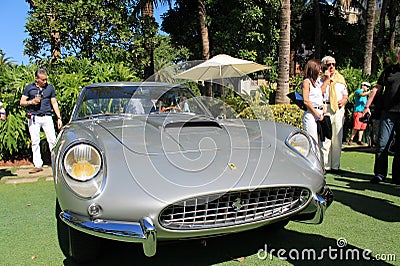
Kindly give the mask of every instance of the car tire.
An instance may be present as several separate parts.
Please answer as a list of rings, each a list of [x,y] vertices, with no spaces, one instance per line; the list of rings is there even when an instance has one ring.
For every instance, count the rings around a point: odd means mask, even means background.
[[[84,263],[89,262],[95,260],[99,256],[100,252],[101,243],[101,239],[81,232],[67,225],[63,222],[59,216],[61,209],[57,200],[56,207],[57,229],[59,245],[61,250],[66,258],[70,258],[79,263]]]

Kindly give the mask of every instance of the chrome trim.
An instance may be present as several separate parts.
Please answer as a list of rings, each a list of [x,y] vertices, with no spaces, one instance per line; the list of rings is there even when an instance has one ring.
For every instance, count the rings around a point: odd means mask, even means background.
[[[305,159],[312,167],[312,168],[321,173],[324,174],[324,171],[323,162],[321,158],[321,153],[318,147],[318,143],[304,130],[303,130],[298,129],[293,131],[287,136],[285,140],[285,144],[293,151]],[[310,149],[307,155],[307,156],[302,155],[299,151],[289,144],[289,139],[292,137],[297,134],[301,134],[303,135],[309,140],[310,144]],[[313,161],[309,157],[311,153],[315,158],[318,164],[319,165],[315,165]]]
[[[68,144],[63,150],[63,151],[58,153],[57,166],[58,164],[58,171],[61,173],[60,178],[63,183],[71,193],[79,198],[84,199],[93,199],[100,195],[104,189],[107,179],[106,173],[107,173],[106,157],[103,149],[100,148],[98,144],[88,139],[83,138],[79,138]],[[85,144],[93,146],[93,148],[97,150],[102,160],[100,169],[96,176],[89,180],[85,181],[78,181],[70,176],[65,168],[64,163],[64,159],[67,153],[72,147],[81,144]],[[81,182],[82,184],[86,184],[91,182],[97,178],[97,177],[102,178],[101,185],[93,195],[86,197],[78,194],[74,188],[73,189],[67,180],[67,178],[75,182]]]
[[[285,187],[268,187],[255,189],[250,191],[246,190],[231,191],[221,194],[210,194],[186,199],[172,204],[163,209],[159,216],[159,224],[163,227],[172,230],[184,231],[185,230],[201,230],[235,226],[253,223],[285,217],[301,210],[312,202],[311,193],[307,188],[287,186]]]
[[[296,221],[304,223],[315,224],[321,224],[324,218],[326,209],[328,208],[333,201],[333,194],[327,185],[325,185],[321,191],[320,193],[316,193],[313,197],[311,203],[315,205],[316,209],[315,214],[314,212],[313,217],[307,220],[294,220]]]
[[[99,219],[90,220],[86,217],[79,215],[70,213],[66,211],[62,211],[59,216],[65,223],[75,229],[85,233],[99,237],[126,242],[142,243],[144,252],[146,256],[150,257],[156,255],[157,237],[157,231],[151,218],[147,217],[142,218],[139,222],[108,221]]]

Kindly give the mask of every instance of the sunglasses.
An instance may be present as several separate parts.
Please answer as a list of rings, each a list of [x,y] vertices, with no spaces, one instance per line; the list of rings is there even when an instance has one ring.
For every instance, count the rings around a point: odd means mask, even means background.
[[[336,64],[337,63],[327,63],[326,65],[327,67],[334,66],[335,68]]]

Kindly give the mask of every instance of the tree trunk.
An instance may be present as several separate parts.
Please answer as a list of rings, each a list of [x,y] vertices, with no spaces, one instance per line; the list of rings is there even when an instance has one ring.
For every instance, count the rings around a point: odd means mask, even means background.
[[[319,0],[313,0],[314,21],[315,29],[315,39],[315,49],[314,58],[321,58],[321,49],[322,51],[321,42],[321,29],[322,31],[321,22],[321,17],[319,4]]]
[[[376,0],[368,0],[367,5],[367,11],[366,30],[366,34],[365,51],[364,62],[363,73],[366,75],[371,75],[371,65],[372,59],[373,41],[374,30],[375,18],[375,12]]]
[[[153,38],[152,29],[148,28],[148,32],[145,32],[146,39],[144,45],[149,61],[149,63],[144,69],[144,78],[146,79],[150,77],[154,74],[154,53]],[[154,20],[154,10],[153,1],[147,1],[142,9],[142,15],[146,25],[146,27],[152,27],[151,25],[152,25],[151,21]]]
[[[388,2],[390,2],[390,0],[383,0],[382,7],[380,13],[379,25],[378,34],[376,40],[376,46],[375,53],[373,53],[372,64],[371,74],[375,74],[378,72],[379,64],[379,59],[383,54],[383,45],[385,36],[386,28],[385,18],[386,18]]]
[[[388,9],[389,10],[388,14],[389,26],[389,35],[388,33],[389,39],[389,46],[391,50],[395,49],[396,26],[396,19],[399,13],[400,8],[399,5],[399,1],[397,0],[391,0],[390,3],[390,5]]]
[[[201,33],[202,49],[202,56],[204,60],[206,60],[210,59],[210,50],[209,43],[208,28],[206,22],[206,11],[205,6],[203,0],[198,0],[198,10],[200,26]],[[205,82],[204,93],[205,96],[212,97],[212,88],[211,83],[207,82]]]
[[[281,15],[280,37],[279,50],[279,65],[278,80],[276,96],[275,100],[276,104],[288,104],[290,99],[286,96],[289,92],[289,71],[290,49],[290,17],[291,13],[290,6],[290,0],[282,0]]]
[[[52,13],[50,19],[50,34],[51,38],[50,43],[51,41],[51,61],[54,62],[55,62],[61,58],[61,44],[60,33],[59,31],[54,29],[56,18],[55,20],[55,15],[56,14]]]
[[[201,30],[202,50],[202,55],[204,60],[206,60],[210,59],[209,43],[208,28],[206,22],[206,10],[204,5],[203,0],[198,0],[198,10],[200,26]]]

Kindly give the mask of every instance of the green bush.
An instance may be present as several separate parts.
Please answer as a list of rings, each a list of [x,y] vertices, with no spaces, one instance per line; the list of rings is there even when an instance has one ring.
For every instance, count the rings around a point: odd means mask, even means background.
[[[270,105],[274,118],[275,121],[285,123],[296,127],[302,129],[302,117],[304,113],[304,111],[300,109],[297,105],[293,104],[276,104],[274,105]]]
[[[252,96],[245,94],[240,95],[238,94],[232,95],[224,100],[227,104],[231,106],[237,113],[237,118],[250,119],[272,120],[288,124],[294,126],[298,128],[302,128],[302,116],[304,112],[297,105],[291,104],[268,104],[271,95],[274,91],[269,88],[270,87],[264,86],[263,92],[269,91],[271,94],[265,95],[258,91]]]
[[[0,86],[1,90],[0,99],[4,104],[7,114],[7,121],[0,121],[0,137],[2,141],[0,144],[0,159],[5,161],[26,158],[30,158],[30,137],[27,127],[26,112],[26,108],[18,105],[25,86],[35,80],[34,73],[38,67],[34,65],[20,66],[0,65]],[[49,83],[53,85],[55,89],[58,102],[64,124],[68,121],[77,97],[83,86],[93,83],[117,81],[139,81],[134,71],[122,63],[94,63],[86,59],[80,60],[70,57],[56,64],[47,67],[49,78]],[[41,133],[41,139],[44,140],[45,135]]]

